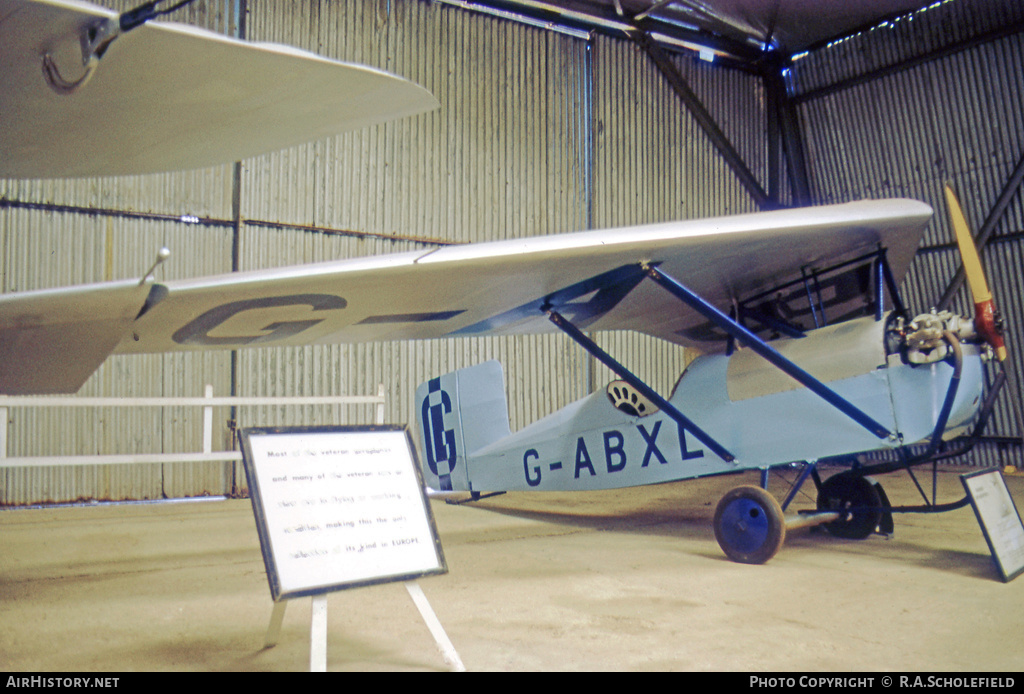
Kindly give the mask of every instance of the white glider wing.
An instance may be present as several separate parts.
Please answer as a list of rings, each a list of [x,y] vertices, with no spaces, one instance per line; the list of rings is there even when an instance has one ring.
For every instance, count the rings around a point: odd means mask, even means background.
[[[75,392],[103,362],[132,325],[146,299],[151,287],[135,280],[87,286],[0,295],[0,394],[42,394]]]
[[[904,276],[932,211],[928,205],[912,200],[884,200],[439,248],[415,252],[240,273],[153,285],[147,299],[136,291],[126,312],[138,305],[138,317],[128,323],[111,321],[104,346],[117,336],[115,353],[137,353],[434,338],[461,336],[549,332],[556,330],[543,311],[550,306],[586,330],[636,330],[677,343],[708,347],[688,331],[704,319],[640,273],[640,263],[652,263],[725,312],[735,301],[829,264],[885,248],[897,283]],[[62,326],[90,321],[91,309],[78,300],[110,284],[53,291],[0,295],[0,368],[5,374],[13,363],[26,372],[48,374],[52,350],[25,354],[19,332],[33,326],[48,326],[34,341],[60,333]],[[61,359],[85,362],[79,372],[99,365],[95,336],[83,332],[79,347],[66,339]],[[16,379],[0,378],[0,392],[34,392],[30,374]],[[82,382],[69,379],[62,388],[74,392]],[[46,382],[51,391],[62,387],[51,378]],[[11,382],[28,385],[11,391]]]
[[[439,104],[429,92],[412,82],[372,68],[339,62],[286,46],[243,42],[187,25],[148,22],[115,37],[87,76],[80,40],[83,33],[119,15],[94,5],[62,0],[0,0],[0,177],[37,178],[126,175],[199,168],[231,162],[377,123],[432,110]]]

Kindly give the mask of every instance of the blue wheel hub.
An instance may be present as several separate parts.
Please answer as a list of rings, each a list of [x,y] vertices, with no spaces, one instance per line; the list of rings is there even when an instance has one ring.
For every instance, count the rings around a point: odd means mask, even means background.
[[[763,546],[769,536],[770,531],[768,515],[765,510],[757,501],[747,498],[737,498],[729,502],[722,511],[720,526],[723,540],[738,551],[746,553],[754,552]]]

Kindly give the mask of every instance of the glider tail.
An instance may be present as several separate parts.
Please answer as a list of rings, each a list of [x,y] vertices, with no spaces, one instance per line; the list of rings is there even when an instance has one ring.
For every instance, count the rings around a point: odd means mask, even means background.
[[[417,432],[420,438],[423,474],[426,486],[439,491],[471,491],[469,470],[467,464],[468,456],[477,450],[510,434],[507,403],[505,395],[503,371],[499,361],[490,361],[450,373],[421,384],[416,391]]]

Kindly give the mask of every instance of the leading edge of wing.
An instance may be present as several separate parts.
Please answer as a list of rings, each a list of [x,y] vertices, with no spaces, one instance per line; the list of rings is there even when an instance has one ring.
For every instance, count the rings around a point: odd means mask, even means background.
[[[79,36],[89,25],[118,17],[108,10],[87,3],[31,0],[14,3],[0,0],[0,123],[0,177],[45,178],[142,174],[199,168],[233,162],[378,123],[433,110],[439,103],[426,89],[399,76],[370,67],[334,60],[289,46],[243,41],[188,25],[150,21],[114,38],[88,77],[70,93],[58,93],[44,76],[43,56],[50,54],[61,78],[71,84],[84,75]]]
[[[61,288],[0,295],[0,394],[41,394],[74,393],[106,359],[131,326],[151,292],[151,285],[134,279],[88,286]]]
[[[593,330],[637,330],[681,344],[697,344],[679,334],[697,316],[651,282],[643,282],[636,269],[642,261],[654,263],[709,301],[727,310],[736,296],[767,288],[784,276],[886,247],[897,283],[906,273],[932,209],[915,200],[881,200],[466,245],[165,283],[167,296],[138,319],[117,352],[148,352],[439,338],[454,336],[551,332],[555,330],[541,310],[551,304],[580,326]]]

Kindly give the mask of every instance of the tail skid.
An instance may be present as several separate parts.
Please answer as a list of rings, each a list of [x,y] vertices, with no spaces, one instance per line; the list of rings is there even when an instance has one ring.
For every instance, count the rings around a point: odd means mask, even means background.
[[[470,476],[467,463],[469,454],[510,434],[508,411],[502,367],[498,361],[489,361],[478,365],[458,370],[421,384],[416,390],[417,413],[417,430],[420,436],[424,481],[429,488],[440,491],[471,491]]]

